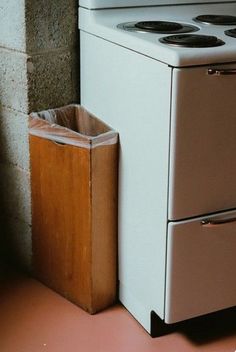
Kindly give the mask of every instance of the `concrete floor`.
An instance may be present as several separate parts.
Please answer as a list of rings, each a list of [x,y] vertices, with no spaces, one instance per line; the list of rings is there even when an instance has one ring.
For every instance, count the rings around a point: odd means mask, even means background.
[[[1,280],[0,285],[0,352],[7,352],[135,352],[191,352],[195,351],[214,352],[236,352],[236,320],[221,316],[214,321],[207,325],[199,324],[175,332],[159,338],[151,338],[133,318],[120,304],[94,316],[91,316],[38,282],[25,276],[14,275]]]

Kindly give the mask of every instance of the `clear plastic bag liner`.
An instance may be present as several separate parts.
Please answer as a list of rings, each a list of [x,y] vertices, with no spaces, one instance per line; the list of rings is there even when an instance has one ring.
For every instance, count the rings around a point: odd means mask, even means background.
[[[47,139],[63,144],[67,144],[79,147],[88,148],[92,148],[104,145],[115,144],[118,140],[118,133],[103,122],[90,113],[80,105],[69,105],[62,108],[52,109],[30,114],[29,119],[29,134]]]

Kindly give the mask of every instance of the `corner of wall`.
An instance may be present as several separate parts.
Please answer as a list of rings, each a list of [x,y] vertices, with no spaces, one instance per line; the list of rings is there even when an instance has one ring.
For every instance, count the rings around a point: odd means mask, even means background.
[[[0,15],[0,141],[1,145],[0,152],[0,190],[1,236],[5,246],[9,251],[9,256],[15,259],[25,268],[29,271],[32,269],[31,212],[30,175],[28,136],[28,112],[56,107],[79,101],[79,72],[78,57],[77,0],[65,0],[52,1],[38,0],[10,1],[2,0]]]

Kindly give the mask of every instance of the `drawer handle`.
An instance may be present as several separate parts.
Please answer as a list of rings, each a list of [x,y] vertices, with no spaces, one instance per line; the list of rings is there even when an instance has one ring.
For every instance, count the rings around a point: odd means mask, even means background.
[[[214,226],[228,223],[235,222],[236,222],[236,217],[232,217],[234,218],[220,219],[214,219],[216,220],[210,219],[205,219],[201,221],[201,224],[204,226],[210,226],[208,225]]]
[[[220,76],[223,75],[236,75],[236,69],[208,69],[207,72],[208,75]]]

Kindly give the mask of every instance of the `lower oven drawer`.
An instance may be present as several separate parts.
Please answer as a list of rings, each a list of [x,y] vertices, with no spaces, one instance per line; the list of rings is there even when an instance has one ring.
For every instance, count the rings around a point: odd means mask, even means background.
[[[190,220],[169,223],[168,230],[167,260],[166,283],[165,322],[172,323],[209,313],[236,305],[236,211],[231,211],[207,217],[201,217]]]

